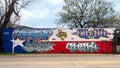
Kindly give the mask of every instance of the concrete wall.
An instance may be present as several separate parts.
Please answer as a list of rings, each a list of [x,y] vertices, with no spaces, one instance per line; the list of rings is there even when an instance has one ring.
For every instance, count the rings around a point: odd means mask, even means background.
[[[104,53],[112,53],[114,49],[114,47],[112,43],[113,35],[113,33],[115,29],[98,29],[100,28],[92,29],[65,29],[47,28],[41,28],[37,29],[33,28],[9,28],[7,29],[3,29],[3,43],[4,51],[5,53],[12,52],[14,48],[14,52],[17,53],[75,53],[84,54],[90,53],[88,54],[95,53],[99,53],[97,54]]]

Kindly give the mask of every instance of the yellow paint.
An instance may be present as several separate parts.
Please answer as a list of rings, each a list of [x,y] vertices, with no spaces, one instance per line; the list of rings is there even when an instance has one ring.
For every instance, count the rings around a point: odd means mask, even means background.
[[[67,38],[67,33],[62,31],[63,30],[58,30],[58,34],[55,35],[63,40],[66,38]]]

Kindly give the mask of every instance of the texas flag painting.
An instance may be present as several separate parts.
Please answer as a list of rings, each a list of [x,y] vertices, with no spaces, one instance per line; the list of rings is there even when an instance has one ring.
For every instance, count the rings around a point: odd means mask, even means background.
[[[32,28],[23,27],[19,28],[9,28],[3,29],[2,36],[3,40],[2,41],[2,46],[4,50],[4,53],[72,53],[77,54],[75,53],[82,54],[93,54],[112,53],[114,50],[114,46],[112,42],[113,36],[114,36],[113,34],[115,29],[110,28],[93,28],[87,29],[89,28],[79,29],[81,28],[75,29],[67,29],[49,28]]]

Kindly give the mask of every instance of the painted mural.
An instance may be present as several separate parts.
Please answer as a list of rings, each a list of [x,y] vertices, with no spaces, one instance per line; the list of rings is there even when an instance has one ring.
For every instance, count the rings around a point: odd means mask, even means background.
[[[29,40],[23,40],[18,39],[14,40],[11,40],[13,44],[13,48],[18,47],[16,46],[21,46],[23,50],[25,50],[27,52],[37,52],[35,51],[40,52],[46,52],[50,50],[54,50],[53,45],[54,47],[54,44],[50,42],[41,42],[37,41],[33,40],[35,41]]]
[[[114,47],[112,43],[113,34],[115,29],[114,28],[112,29],[94,28],[86,29],[66,29],[48,28],[38,28],[40,29],[34,28],[8,28],[3,30],[3,44],[4,52],[7,53],[14,51],[16,53],[81,53],[79,54],[84,53],[112,53],[112,52],[114,49]],[[102,42],[105,41],[105,43]]]
[[[89,29],[91,30],[87,29],[77,29],[77,32],[73,33],[73,34],[77,35],[81,38],[90,39],[99,39],[100,37],[109,38],[109,36],[107,36],[112,34],[104,29]]]
[[[67,44],[66,48],[70,50],[72,52],[80,51],[81,52],[98,52],[99,47],[98,46],[96,43],[97,42],[85,42],[83,43],[67,43]]]
[[[113,34],[115,29],[113,28],[109,29],[105,28],[107,29],[101,28],[95,28],[97,29],[93,28],[95,29],[91,28],[89,29],[85,28],[87,29],[54,29],[53,32],[52,36],[47,40],[50,41],[54,41],[52,42],[57,41],[98,41],[105,40],[109,40],[113,38]]]
[[[49,36],[52,36],[53,32],[52,29],[48,28],[35,29],[31,28],[18,28],[14,29],[13,33],[13,37],[14,39],[18,38],[22,39],[26,39],[39,40],[47,40],[51,37]]]
[[[46,52],[52,50],[54,50],[53,45],[54,47],[54,44],[50,42],[32,42],[30,45],[30,43],[24,46],[23,49],[28,52],[37,52],[35,51],[40,52]]]
[[[65,40],[63,39],[67,38],[67,33],[62,31],[63,30],[58,30],[58,34],[55,35],[60,38],[61,40]]]
[[[44,41],[44,42],[40,40],[48,40],[50,37],[50,35],[51,37],[53,32],[52,29],[48,28],[44,29],[39,29],[25,28],[16,28],[13,32],[13,39],[16,39],[14,40],[10,40],[14,43],[13,44],[14,49],[16,46],[21,46],[22,47],[24,51],[29,52],[37,52],[35,51],[42,52],[46,52],[50,50],[51,50],[55,49],[53,48],[54,44],[53,43]]]

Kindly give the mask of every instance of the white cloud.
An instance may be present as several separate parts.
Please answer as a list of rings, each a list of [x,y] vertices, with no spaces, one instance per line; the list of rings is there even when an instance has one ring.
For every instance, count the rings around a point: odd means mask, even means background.
[[[44,28],[46,25],[47,29],[49,27],[56,27],[54,23],[56,19],[57,15],[57,14],[61,9],[63,5],[64,1],[62,0],[44,0],[42,1],[36,1],[36,3],[35,3],[29,7],[27,8],[29,9],[24,9],[21,13],[22,17],[21,22],[22,25],[25,25],[33,27],[41,27],[41,24]]]
[[[114,8],[118,13],[120,10],[120,0],[107,0],[113,3],[114,7]]]
[[[115,9],[116,11],[120,12],[120,4],[116,6]]]
[[[24,9],[21,14],[22,16],[21,24],[24,25],[34,27],[42,27],[46,28],[47,26],[47,28],[51,27],[49,28],[56,27],[57,27],[54,23],[57,17],[57,13],[61,10],[63,5],[64,5],[64,0],[36,0],[36,2],[35,2],[31,5],[26,8],[28,9]],[[115,4],[115,9],[116,11],[120,11],[120,1],[118,0],[107,0],[113,2],[114,6]]]
[[[49,2],[51,2],[56,5],[64,3],[64,1],[62,0],[49,0]]]

